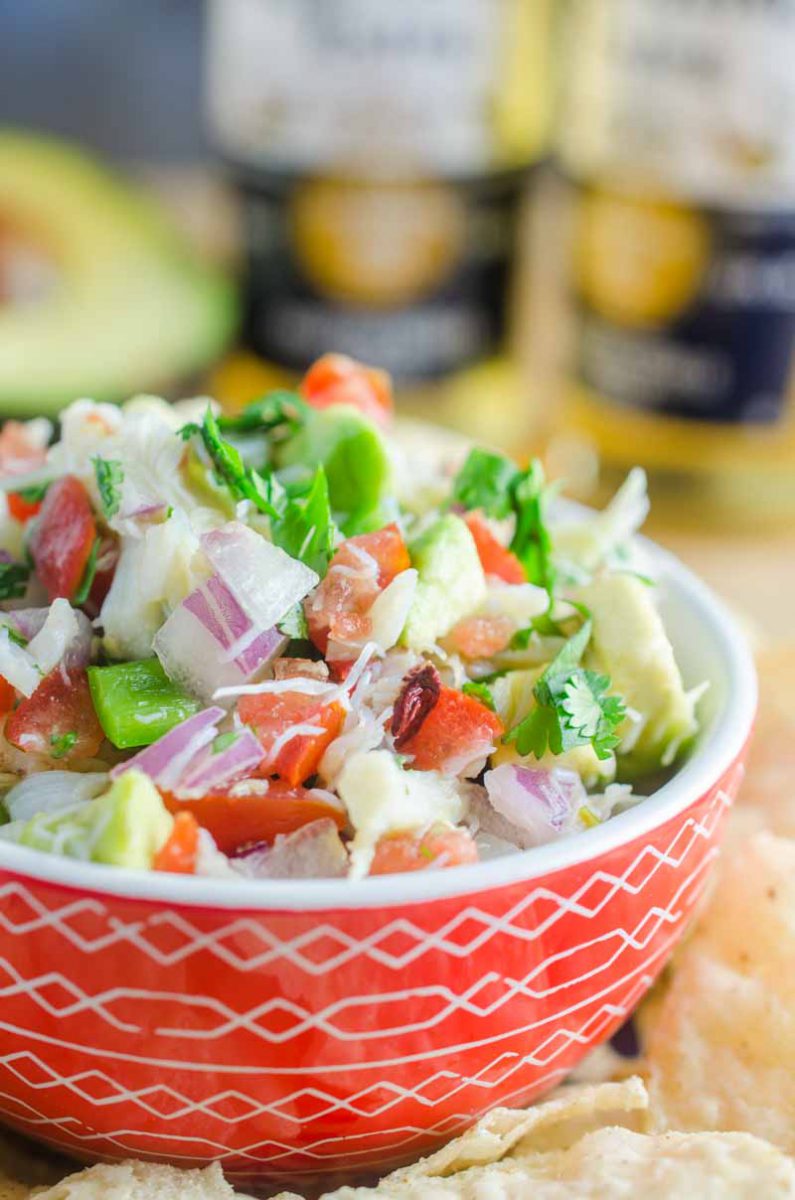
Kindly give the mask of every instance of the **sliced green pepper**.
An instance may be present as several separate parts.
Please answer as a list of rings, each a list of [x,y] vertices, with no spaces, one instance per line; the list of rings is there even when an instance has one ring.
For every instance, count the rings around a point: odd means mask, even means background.
[[[152,744],[179,723],[200,710],[201,703],[168,678],[159,660],[149,659],[102,667],[89,667],[88,672],[90,690],[97,715],[106,737],[120,750]]]

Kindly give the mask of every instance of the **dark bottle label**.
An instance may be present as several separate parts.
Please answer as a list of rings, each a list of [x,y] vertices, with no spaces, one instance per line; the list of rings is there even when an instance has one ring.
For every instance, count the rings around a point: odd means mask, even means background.
[[[623,406],[708,422],[772,424],[779,419],[789,396],[795,362],[795,212],[748,211],[690,207],[664,200],[636,199],[593,188],[577,188],[576,291],[578,306],[577,377],[590,393]]]
[[[514,253],[518,212],[527,175],[525,171],[471,182],[360,182],[326,177],[294,179],[260,175],[239,181],[245,220],[247,341],[253,350],[270,361],[299,372],[329,348],[381,365],[403,383],[430,381],[488,357],[500,348],[506,332],[510,264]]]

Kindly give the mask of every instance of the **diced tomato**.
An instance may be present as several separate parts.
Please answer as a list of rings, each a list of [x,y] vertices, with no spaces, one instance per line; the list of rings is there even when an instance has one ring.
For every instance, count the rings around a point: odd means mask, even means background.
[[[0,676],[0,716],[12,711],[16,697],[16,692],[14,688],[4,677]]]
[[[4,423],[0,432],[0,473],[7,475],[23,474],[36,469],[46,461],[46,449],[32,439],[27,427],[23,422],[9,420]]]
[[[337,404],[351,404],[380,425],[389,424],[393,410],[393,402],[391,380],[386,372],[365,365],[345,355],[332,353],[324,355],[310,367],[300,385],[300,391],[305,400],[314,408],[324,408]]]
[[[476,616],[463,619],[452,630],[448,639],[454,649],[466,659],[479,659],[487,658],[504,650],[509,643],[514,630],[514,624],[506,616]]]
[[[411,567],[410,555],[404,539],[397,525],[392,523],[377,531],[358,535],[348,539],[348,543],[363,548],[378,564],[378,584],[380,589],[386,588],[396,576]]]
[[[489,527],[486,521],[479,512],[475,511],[466,514],[464,519],[474,539],[484,573],[498,578],[510,584],[519,584],[527,581],[521,562],[515,554],[500,543]]]
[[[42,504],[42,500],[28,501],[20,493],[14,492],[9,492],[7,496],[8,509],[11,516],[20,523],[25,523],[40,512]]]
[[[408,550],[398,526],[391,524],[378,531],[355,536],[342,543],[331,560],[327,574],[306,606],[306,615],[311,639],[325,656],[329,639],[355,646],[367,640],[371,626],[367,613],[380,592],[399,574],[411,566]]]
[[[293,786],[300,784],[316,772],[325,749],[340,733],[346,712],[340,703],[326,703],[323,697],[296,690],[240,697],[238,713],[241,720],[253,728],[267,756],[257,771],[261,775],[277,775]],[[276,745],[291,728],[299,725],[316,727],[317,733],[299,733]]]
[[[103,537],[100,544],[97,557],[97,569],[86,601],[83,607],[87,614],[93,618],[98,616],[112,584],[119,558],[119,547],[115,538]]]
[[[199,825],[191,812],[181,811],[176,814],[171,834],[156,855],[153,864],[153,870],[176,873],[191,874],[195,872],[199,845]]]
[[[400,753],[412,756],[411,767],[422,770],[437,770],[455,773],[488,752],[488,747],[503,733],[503,726],[498,716],[474,698],[452,688],[443,686],[438,699],[416,733],[400,744]]]
[[[324,818],[331,818],[340,829],[345,825],[345,813],[342,805],[333,801],[329,794],[277,781],[270,781],[267,791],[247,794],[230,794],[230,788],[216,790],[200,798],[183,799],[166,792],[163,796],[164,803],[172,814],[188,812],[194,816],[199,825],[210,833],[221,850],[228,854],[258,842],[272,843],[277,835],[291,833],[309,823]],[[253,781],[254,788],[261,781]]]
[[[341,683],[345,681],[354,665],[356,660],[340,660],[329,663],[329,666],[332,677],[336,682]]]
[[[46,590],[51,601],[61,597],[70,599],[79,588],[96,536],[96,527],[88,493],[82,483],[73,476],[66,476],[51,485],[43,502],[36,531],[30,547],[37,573]]]
[[[371,876],[420,870],[432,867],[437,869],[477,862],[478,854],[475,842],[467,830],[436,826],[421,835],[409,832],[388,835],[379,839],[370,871]]]
[[[47,756],[63,764],[74,759],[91,758],[97,754],[104,737],[93,706],[86,671],[82,669],[66,674],[57,666],[39,685],[29,698],[23,699],[7,720],[5,731],[6,740],[23,751]]]

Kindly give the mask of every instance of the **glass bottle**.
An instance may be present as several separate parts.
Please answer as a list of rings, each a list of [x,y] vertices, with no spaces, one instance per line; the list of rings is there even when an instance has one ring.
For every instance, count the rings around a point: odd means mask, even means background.
[[[403,409],[473,428],[503,421],[516,393],[506,345],[517,230],[530,167],[546,147],[549,99],[547,47],[550,0],[361,0],[210,0],[206,93],[210,129],[241,199],[244,229],[247,357],[234,359],[221,373],[219,386],[240,392],[296,377],[316,356],[332,348],[375,363],[393,372]]]
[[[682,521],[755,522],[795,516],[795,5],[788,0],[567,0],[564,16],[565,67],[555,143],[570,207],[572,350],[563,406],[563,432],[551,447],[565,473],[567,457],[597,453],[606,492],[635,461],[648,467],[657,510]]]

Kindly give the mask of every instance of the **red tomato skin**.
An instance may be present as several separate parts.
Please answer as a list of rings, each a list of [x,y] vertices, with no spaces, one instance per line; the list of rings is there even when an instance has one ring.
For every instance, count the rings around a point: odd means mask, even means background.
[[[449,635],[449,640],[456,651],[464,657],[470,659],[489,658],[507,647],[511,639],[514,627],[510,619],[499,615],[494,616],[476,616],[463,619],[452,630]]]
[[[44,464],[46,460],[46,449],[32,443],[27,428],[23,422],[9,420],[4,423],[0,432],[0,473],[7,475],[17,475],[29,472]]]
[[[23,496],[15,492],[11,492],[7,494],[7,502],[10,515],[17,521],[24,524],[39,513],[43,502],[39,500],[31,502],[25,500]]]
[[[96,535],[96,527],[88,493],[80,481],[72,476],[66,476],[51,485],[43,502],[34,536],[30,547],[37,573],[47,592],[50,601],[60,598],[70,599],[78,589],[86,567]]]
[[[16,692],[14,688],[4,677],[0,676],[0,715],[8,713],[12,711],[16,698]]]
[[[410,832],[392,834],[381,838],[376,846],[374,857],[369,874],[379,875],[421,870],[431,867],[438,869],[478,862],[479,857],[475,842],[465,829],[434,827],[420,835]]]
[[[498,716],[474,698],[449,687],[442,686],[437,702],[425,718],[418,731],[400,745],[401,753],[411,757],[410,767],[421,770],[444,770],[446,763],[465,755],[471,747],[473,758],[477,757],[481,747],[484,749],[505,731]]]
[[[324,704],[323,698],[298,691],[242,696],[238,706],[239,719],[252,727],[267,755],[256,772],[261,776],[277,775],[291,786],[298,786],[317,771],[322,756],[330,742],[340,734],[345,717],[345,709],[338,703]],[[317,726],[324,732],[316,734],[302,734],[292,738],[273,756],[272,748],[278,737],[291,726],[301,723]]]
[[[475,543],[484,573],[498,578],[510,584],[520,584],[528,581],[521,563],[517,556],[498,541],[480,512],[474,511],[466,514],[464,518]]]
[[[374,532],[356,535],[348,539],[348,543],[358,546],[367,552],[378,564],[378,586],[382,590],[388,586],[396,576],[411,567],[410,555],[404,539],[397,525],[393,523]]]
[[[174,826],[168,839],[156,854],[152,868],[157,871],[185,874],[195,874],[199,843],[199,825],[191,812],[181,811],[175,815]]]
[[[96,755],[105,738],[93,706],[86,672],[83,668],[67,675],[57,666],[39,685],[30,697],[23,700],[8,718],[5,729],[6,740],[21,750],[47,756],[65,766],[70,760],[90,758]],[[60,755],[53,755],[53,740],[71,733],[77,734],[75,744]]]
[[[302,397],[313,407],[321,409],[337,404],[349,404],[357,408],[366,416],[381,425],[389,424],[394,408],[390,377],[387,373],[359,362],[345,355],[332,353],[323,356],[310,366],[299,387]]]
[[[259,842],[272,843],[277,835],[291,833],[315,820],[330,817],[341,830],[345,824],[345,814],[341,805],[335,806],[323,795],[300,786],[294,787],[282,781],[271,781],[265,794],[229,795],[229,789],[219,789],[200,798],[182,798],[167,792],[162,793],[163,801],[171,813],[190,812],[201,827],[209,831],[222,853],[231,854],[245,847]]]
[[[341,544],[330,562],[328,572],[304,608],[311,640],[323,654],[327,653],[329,638],[354,644],[366,640],[370,630],[368,611],[379,594],[395,577],[411,565],[408,549],[397,525],[391,524],[380,530],[352,537]],[[356,549],[362,550],[374,560],[377,568],[377,579],[369,578]],[[346,568],[352,568],[357,574],[351,575]]]

